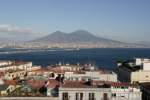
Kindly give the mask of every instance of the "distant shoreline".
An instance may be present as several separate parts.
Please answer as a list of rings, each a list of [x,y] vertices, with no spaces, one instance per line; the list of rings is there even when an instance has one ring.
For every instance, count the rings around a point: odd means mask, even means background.
[[[56,51],[78,51],[82,49],[150,49],[150,48],[29,48],[31,49],[25,48],[0,48],[0,50],[4,50],[2,51],[0,51],[0,54],[12,54],[27,53],[42,52],[46,52],[53,51],[51,52]]]

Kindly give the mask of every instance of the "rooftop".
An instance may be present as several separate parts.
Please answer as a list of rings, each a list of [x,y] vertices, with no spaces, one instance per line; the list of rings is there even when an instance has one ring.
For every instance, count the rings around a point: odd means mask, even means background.
[[[4,80],[4,84],[9,85],[18,85],[19,84],[17,80]]]
[[[46,84],[46,81],[42,80],[36,80],[32,79],[34,80],[28,80],[27,83],[28,84],[32,86],[32,88],[38,89],[42,87]]]
[[[52,88],[54,88],[60,85],[61,83],[54,79],[49,79],[47,85],[47,87]]]
[[[67,88],[110,88],[111,86],[116,87],[140,87],[138,85],[130,84],[131,83],[117,82],[103,81],[97,81],[93,80],[91,81],[87,81],[89,82],[83,81],[65,81],[63,85],[60,87]]]
[[[147,83],[141,83],[141,86],[150,91],[150,82],[145,82]]]
[[[60,87],[67,88],[108,88],[111,86],[102,82],[101,84],[91,84],[91,82],[79,81],[65,81],[63,85]]]
[[[129,60],[128,61],[122,62],[122,65],[118,67],[123,67],[128,69],[134,72],[135,71],[137,71],[141,69],[141,66],[137,65],[130,65],[130,63],[131,63],[135,64]]]

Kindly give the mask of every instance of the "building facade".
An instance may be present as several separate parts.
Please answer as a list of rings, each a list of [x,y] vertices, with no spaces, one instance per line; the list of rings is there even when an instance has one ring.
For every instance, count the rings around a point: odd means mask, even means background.
[[[119,79],[123,79],[120,81],[124,81],[134,83],[150,82],[150,59],[142,58],[137,58],[133,59],[133,61],[126,61],[118,64],[118,69],[117,67],[118,75]]]
[[[98,82],[90,84],[81,82],[73,81],[75,82],[67,82],[59,88],[59,100],[141,100],[141,92],[139,88],[137,87],[131,86],[123,83],[113,82]]]

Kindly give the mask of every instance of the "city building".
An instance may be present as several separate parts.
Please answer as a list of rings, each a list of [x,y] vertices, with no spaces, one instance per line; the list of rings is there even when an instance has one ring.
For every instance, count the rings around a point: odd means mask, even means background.
[[[32,62],[28,62],[18,61],[0,61],[0,71],[11,70],[9,69],[15,70],[19,69],[27,71],[35,70],[40,68],[40,66],[33,66]]]
[[[79,80],[77,81],[86,80],[84,81],[93,80],[108,81],[112,81],[117,82],[117,76],[114,72],[105,70],[99,70],[95,71],[78,71],[74,72],[76,71],[72,72],[65,72],[64,76],[65,78],[65,80],[72,80],[70,81],[77,80],[75,81]]]
[[[127,83],[119,82],[109,82],[110,83],[107,83],[111,85],[111,92],[112,96],[111,94],[111,100],[142,100],[142,96],[141,98],[142,92],[140,90],[140,86]]]
[[[133,58],[135,59],[125,61],[123,62],[118,62],[118,66],[117,70],[118,74],[118,78],[122,81],[124,81],[134,83],[150,82],[150,59],[144,58]]]
[[[108,81],[112,81],[117,82],[117,74],[112,71],[109,71],[104,69],[100,69],[96,68],[90,64],[91,65],[79,66],[81,65],[72,66],[74,65],[69,65],[63,66],[52,68],[55,74],[57,73],[57,74],[61,74],[64,78],[64,80],[68,80],[72,81],[77,80],[75,81],[80,81],[85,80],[83,81],[94,80]],[[58,75],[54,75],[56,76]]]
[[[27,72],[29,76],[40,75],[47,77],[49,77],[55,79],[57,78],[55,77],[61,76],[59,77],[64,77],[64,80],[71,80],[69,81],[77,80],[79,81],[84,80],[86,81],[91,80],[95,80],[108,81],[112,81],[117,82],[117,74],[112,71],[110,71],[103,69],[97,69],[90,65],[90,66],[73,65],[72,65],[66,64],[68,65],[60,65],[48,68],[43,68]]]
[[[89,82],[81,81],[65,81],[63,85],[59,88],[59,100],[141,100],[141,92],[139,87],[130,84],[124,83],[115,82],[111,82],[93,81],[87,81]]]
[[[119,82],[117,79],[117,75],[115,72],[106,70],[104,69],[97,68],[94,66],[90,64],[82,65],[76,64],[78,65],[72,65],[68,64],[64,65],[60,64],[51,66],[45,68],[38,66],[34,66],[33,67],[32,62],[8,61],[10,62],[2,62],[0,65],[0,95],[3,96],[41,96],[56,97],[56,99],[61,100],[141,100],[141,94],[140,87],[132,82]],[[138,58],[137,62],[130,62],[120,63],[118,64],[120,68],[124,68],[124,64],[128,67],[126,69],[131,68],[129,67],[137,68],[144,70],[148,72],[149,72],[149,63],[148,65],[149,60],[139,60]],[[128,66],[126,65],[130,65],[130,67]],[[138,70],[133,71],[134,72]]]
[[[142,83],[140,84],[142,93],[142,100],[150,100],[150,82],[145,82],[147,83]]]
[[[6,70],[5,73],[4,79],[10,79],[8,80],[15,79],[24,79],[25,76],[27,76],[27,72],[24,70],[19,70],[21,69],[15,70],[14,70],[8,69],[10,70]]]
[[[10,61],[0,61],[0,67],[10,65],[13,63]]]
[[[2,78],[7,79],[11,79],[9,80],[17,78],[22,79],[26,76],[28,75],[26,74],[30,71],[36,70],[42,68],[39,66],[34,66],[33,67],[32,62],[28,62],[18,61],[0,61],[0,69],[1,73],[4,73],[4,77]]]
[[[81,81],[82,82],[76,81],[66,81],[59,89],[59,100],[106,100],[111,99],[111,89],[109,85],[102,84],[98,85],[93,85],[87,82],[88,83]]]

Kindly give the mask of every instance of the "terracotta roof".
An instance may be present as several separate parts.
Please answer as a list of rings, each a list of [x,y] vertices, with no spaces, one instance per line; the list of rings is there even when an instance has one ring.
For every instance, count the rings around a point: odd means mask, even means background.
[[[38,89],[45,85],[46,83],[46,81],[40,80],[36,80],[32,79],[28,81],[27,80],[27,84],[31,85],[33,89],[34,88],[38,88]]]
[[[54,87],[60,86],[61,83],[54,79],[49,79],[47,85],[47,87],[52,88],[56,88]]]
[[[129,83],[119,82],[110,82],[111,86],[130,86],[130,84]]]
[[[90,81],[86,82],[88,81],[65,81],[63,85],[60,87],[67,88],[110,88],[110,86],[109,85],[104,83],[105,82],[101,82],[101,84],[91,84],[91,82]]]
[[[0,78],[4,76],[4,72],[1,72],[0,70]]]
[[[7,85],[15,85],[19,84],[17,80],[4,80],[4,83]]]
[[[83,83],[86,83],[82,81],[65,81],[63,85],[60,87],[67,88],[88,88],[89,86]]]
[[[92,82],[91,80],[92,84],[97,84],[97,85],[102,83],[109,84],[111,86],[121,86],[119,87],[124,86],[137,86],[137,85],[125,82],[118,82],[106,81],[102,81],[92,80]]]
[[[131,83],[120,82],[116,82],[102,81],[91,81],[87,82],[83,81],[65,81],[63,85],[60,87],[67,88],[108,88],[112,86],[125,87],[138,87],[138,85],[130,84]]]
[[[121,87],[140,87],[138,85],[125,82],[106,82],[112,86],[118,87],[116,86]]]

